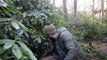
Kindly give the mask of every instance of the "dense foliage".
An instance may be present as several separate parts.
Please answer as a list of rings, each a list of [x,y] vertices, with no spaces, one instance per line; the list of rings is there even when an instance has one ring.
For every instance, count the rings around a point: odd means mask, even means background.
[[[106,24],[107,19],[103,20],[106,22],[102,22],[102,20],[100,19],[93,18],[93,16],[88,13],[83,13],[85,14],[78,14],[78,16],[76,18],[72,17],[69,23],[70,24],[67,24],[68,29],[72,31],[70,32],[74,33],[72,34],[76,36],[75,37],[79,40],[83,40],[81,41],[86,40],[101,40],[101,38],[104,38],[107,34],[107,27],[106,29],[107,25],[107,22]]]
[[[51,5],[49,0],[4,0],[0,0],[0,60],[31,60],[29,59],[34,60],[39,59],[51,48],[51,44],[47,37],[44,34],[43,36],[42,30],[44,26],[47,21],[51,21],[56,27],[57,28],[63,26],[67,27],[76,38],[78,40],[82,40],[80,41],[87,40],[100,39],[107,35],[107,23],[102,23],[101,19],[94,19],[92,18],[94,17],[89,14],[78,14],[78,16],[76,17],[70,17],[70,21],[66,21],[66,22],[60,18],[59,19],[60,15],[56,13],[59,11],[54,11],[54,9],[52,3]],[[83,49],[87,52],[86,53],[90,55],[96,51],[96,52],[95,56],[99,54],[100,57],[100,55],[102,56],[102,54],[98,53],[98,51],[94,50],[95,49],[91,46],[87,46]],[[107,22],[106,18],[105,17],[105,22]],[[104,55],[103,57],[105,57],[105,53]]]
[[[47,20],[54,22],[53,23],[58,21],[54,19],[60,19],[56,17],[55,13],[53,13],[53,9],[51,3],[50,5],[48,0],[3,0],[5,1],[1,0],[0,1],[0,30],[1,28],[0,33],[0,59],[6,60],[11,59],[15,59],[13,60],[20,59],[29,59],[36,60],[37,58],[39,59],[49,48],[51,44],[49,43],[47,42],[49,42],[47,38],[43,38],[45,37],[42,33],[42,29],[44,25]]]

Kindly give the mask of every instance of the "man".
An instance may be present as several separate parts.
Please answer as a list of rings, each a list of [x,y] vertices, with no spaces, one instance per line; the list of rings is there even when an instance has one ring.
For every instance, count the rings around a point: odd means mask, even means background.
[[[85,60],[85,55],[82,49],[77,42],[70,32],[64,27],[62,27],[58,29],[57,30],[53,24],[47,24],[43,29],[43,33],[47,35],[48,35],[48,36],[52,41],[53,45],[53,49],[55,53],[55,54],[59,56],[61,60]]]

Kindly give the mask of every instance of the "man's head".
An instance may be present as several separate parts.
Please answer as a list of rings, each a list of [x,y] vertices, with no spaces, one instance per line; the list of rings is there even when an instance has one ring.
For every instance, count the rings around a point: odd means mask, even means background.
[[[49,37],[56,38],[56,34],[57,35],[55,26],[52,24],[47,24],[49,25],[45,25],[45,27],[43,29],[43,33],[49,36]]]

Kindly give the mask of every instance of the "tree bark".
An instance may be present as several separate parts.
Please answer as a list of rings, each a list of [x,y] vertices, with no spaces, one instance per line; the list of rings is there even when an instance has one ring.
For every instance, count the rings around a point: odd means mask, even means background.
[[[92,7],[93,15],[93,21],[94,19],[94,12],[95,6],[94,8],[95,4],[95,0],[93,0],[93,9]]]
[[[66,15],[68,15],[67,11],[66,0],[63,0],[63,4],[64,16],[64,20],[68,20],[68,16]]]
[[[103,21],[104,11],[104,0],[101,0],[101,5],[102,9],[101,7],[102,15],[102,19]]]
[[[77,0],[74,0],[74,15],[76,18],[77,14]]]
[[[55,8],[55,0],[53,0],[53,4]]]
[[[103,35],[104,27],[104,22],[105,24],[104,19],[104,0],[101,0],[101,8],[102,6],[101,11],[102,17],[101,15],[102,21],[102,35]],[[102,36],[102,37],[103,37],[103,36]]]

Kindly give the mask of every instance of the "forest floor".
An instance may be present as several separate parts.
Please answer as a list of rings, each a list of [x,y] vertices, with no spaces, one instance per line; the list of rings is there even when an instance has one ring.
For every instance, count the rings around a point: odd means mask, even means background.
[[[98,51],[105,52],[103,53],[107,54],[107,37],[105,37],[105,38],[101,40],[98,40],[94,41],[93,39],[92,44],[92,46],[95,47],[96,50]],[[88,57],[88,60],[102,60],[102,59],[101,59],[98,57],[90,57],[92,58]],[[107,59],[103,59],[104,60],[107,60]],[[88,44],[86,43],[85,43],[86,45]]]
[[[107,53],[107,43],[99,41],[93,41],[92,44],[96,49],[104,52]]]

